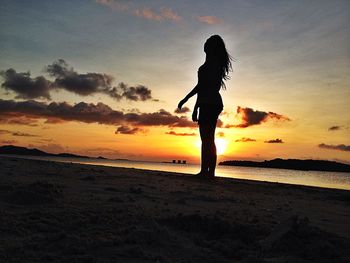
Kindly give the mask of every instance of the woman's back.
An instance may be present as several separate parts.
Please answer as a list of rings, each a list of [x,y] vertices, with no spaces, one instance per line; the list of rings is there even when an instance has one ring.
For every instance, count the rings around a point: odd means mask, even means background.
[[[222,105],[222,101],[221,97],[219,93],[221,86],[221,82],[222,78],[221,75],[221,71],[218,63],[214,61],[210,63],[206,61],[198,70],[198,83],[199,87],[198,94],[198,102],[201,104],[217,104]]]

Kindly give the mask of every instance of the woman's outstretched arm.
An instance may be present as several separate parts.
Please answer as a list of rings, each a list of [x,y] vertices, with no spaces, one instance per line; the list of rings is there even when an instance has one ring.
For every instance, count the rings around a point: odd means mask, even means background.
[[[198,122],[198,107],[199,109],[198,96],[194,107],[194,109],[192,115],[192,119],[194,122]]]
[[[198,93],[199,85],[197,84],[186,96],[186,97],[179,102],[178,107],[180,109],[182,108],[183,104],[185,104],[188,100],[189,99],[193,96]]]

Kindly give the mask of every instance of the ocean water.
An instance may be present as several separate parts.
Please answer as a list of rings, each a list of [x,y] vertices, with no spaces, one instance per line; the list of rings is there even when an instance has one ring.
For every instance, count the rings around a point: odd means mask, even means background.
[[[233,166],[224,166],[218,165],[216,172],[216,176],[250,180],[274,182],[301,185],[314,186],[326,188],[330,188],[350,190],[350,173],[314,171],[303,171],[284,169],[261,168]],[[109,160],[90,158],[91,159],[81,158],[53,157],[25,156],[13,156],[21,158],[45,160],[51,161],[79,163],[84,164],[132,168],[150,170],[164,171],[181,173],[192,174],[198,173],[200,169],[199,164],[179,164],[155,162],[134,161],[128,160]]]

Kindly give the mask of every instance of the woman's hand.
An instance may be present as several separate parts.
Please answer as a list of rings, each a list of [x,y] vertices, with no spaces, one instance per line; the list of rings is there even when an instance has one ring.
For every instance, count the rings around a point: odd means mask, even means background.
[[[185,104],[187,101],[187,99],[185,98],[181,100],[178,105],[178,108],[181,109],[184,103]]]
[[[198,122],[198,112],[197,108],[195,108],[192,114],[192,118],[193,122]]]

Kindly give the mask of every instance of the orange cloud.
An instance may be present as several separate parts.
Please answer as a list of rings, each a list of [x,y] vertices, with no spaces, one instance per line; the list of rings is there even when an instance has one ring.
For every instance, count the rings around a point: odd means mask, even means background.
[[[114,10],[121,11],[125,11],[129,9],[129,5],[124,2],[122,4],[120,1],[106,0],[96,0],[96,3],[110,8]]]
[[[182,17],[172,11],[171,9],[167,8],[161,8],[161,13],[164,18],[170,20],[177,22],[179,22],[182,18]]]
[[[179,22],[183,18],[180,16],[176,13],[172,11],[172,9],[166,7],[162,7],[158,10],[160,11],[155,11],[148,7],[139,8],[132,6],[131,2],[127,3],[123,1],[113,0],[96,0],[96,3],[107,7],[113,9],[111,10],[118,11],[127,12],[138,17],[139,17],[150,20],[157,21],[162,21],[166,20],[175,22]]]
[[[136,9],[134,12],[136,16],[151,20],[160,21],[167,20],[171,21],[178,22],[182,19],[179,15],[175,13],[170,9],[168,8],[162,7],[160,10],[160,12],[156,12],[149,8]]]
[[[174,131],[170,131],[165,133],[169,135],[180,136],[194,136],[197,134],[193,133],[178,133]]]
[[[197,20],[203,23],[210,25],[215,25],[223,23],[223,20],[214,16],[197,16]]]

